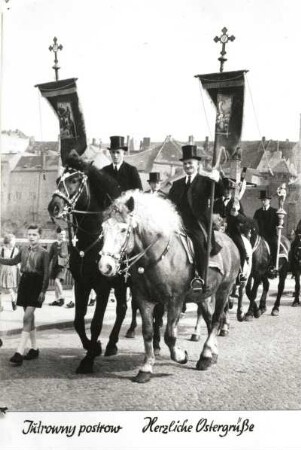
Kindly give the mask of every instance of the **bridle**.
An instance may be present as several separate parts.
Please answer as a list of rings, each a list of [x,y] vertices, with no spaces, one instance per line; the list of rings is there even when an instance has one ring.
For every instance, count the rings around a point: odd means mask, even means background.
[[[131,234],[136,228],[133,223],[134,217],[132,212],[129,216],[130,217],[124,241],[121,247],[120,253],[115,255],[109,252],[100,251],[100,256],[108,256],[115,260],[117,264],[117,273],[120,275],[124,275],[126,282],[130,275],[129,271],[131,267],[135,265],[159,240],[160,236],[158,236],[144,249],[137,254],[130,257],[127,254],[127,249],[131,235]],[[138,273],[143,274],[147,270],[159,263],[166,255],[170,248],[170,242],[171,238],[169,237],[168,243],[159,258],[154,261],[150,262],[146,267],[138,267]],[[124,265],[124,268],[121,267]]]
[[[52,197],[56,196],[62,199],[68,205],[65,205],[61,214],[62,217],[67,214],[74,213],[74,212],[81,213],[85,213],[85,211],[76,211],[75,206],[85,188],[87,195],[88,199],[90,199],[90,195],[88,187],[87,180],[88,179],[87,175],[80,171],[76,171],[72,172],[67,171],[64,172],[59,181],[58,186],[56,190],[53,194]],[[76,175],[80,175],[81,179],[80,184],[75,194],[71,195],[68,190],[66,185],[66,181],[68,178],[76,176]],[[60,188],[61,184],[63,186],[65,193],[61,192],[59,188]]]
[[[76,210],[75,208],[78,201],[85,189],[88,200],[87,210],[89,208],[90,202],[90,191],[88,185],[88,176],[79,170],[72,170],[71,172],[67,169],[62,175],[58,183],[57,190],[53,193],[52,198],[56,196],[62,199],[65,203],[63,210],[56,218],[62,218],[68,225],[70,243],[77,251],[82,260],[86,254],[101,240],[102,236],[97,233],[97,238],[84,250],[78,250],[76,246],[77,239],[76,234],[77,230],[80,230],[89,235],[95,235],[95,233],[91,233],[87,230],[83,229],[75,218],[76,223],[70,220],[69,215],[74,214],[89,215],[87,214],[99,215],[103,213],[99,211],[92,211]],[[80,175],[80,183],[76,192],[70,195],[66,183],[67,179],[76,175]],[[73,227],[74,235],[72,240],[71,236],[72,234],[71,227]],[[59,189],[62,185],[64,189],[64,193]]]

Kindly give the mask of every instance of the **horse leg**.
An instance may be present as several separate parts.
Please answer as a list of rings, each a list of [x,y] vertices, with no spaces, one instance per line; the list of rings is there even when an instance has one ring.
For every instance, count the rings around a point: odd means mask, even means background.
[[[179,363],[183,364],[187,363],[188,359],[188,355],[186,351],[184,351],[178,347],[176,347],[177,331],[177,326],[183,306],[182,301],[174,298],[169,300],[167,307],[167,324],[164,336],[165,343],[169,347],[171,359]]]
[[[135,336],[135,330],[137,326],[137,317],[138,305],[134,295],[132,294],[131,306],[132,310],[132,318],[130,326],[126,333],[125,337],[128,338],[134,338]]]
[[[224,337],[228,335],[229,333],[230,324],[229,305],[229,297],[228,299],[223,312],[221,316],[219,336]]]
[[[295,276],[295,287],[294,300],[292,306],[298,306],[300,303],[299,297],[300,295],[300,271],[296,271]]]
[[[258,288],[261,280],[258,276],[256,279],[254,277],[252,288],[246,292],[250,293],[249,294],[248,297],[250,302],[248,310],[245,316],[245,321],[251,321],[255,314],[257,315],[258,308],[256,303],[256,299]]]
[[[150,381],[153,371],[153,366],[155,362],[155,358],[153,346],[153,334],[154,336],[153,327],[153,316],[154,304],[145,299],[144,298],[141,302],[140,310],[142,319],[142,331],[144,343],[145,351],[145,356],[143,365],[140,369],[138,373],[133,379],[134,382],[143,383]]]
[[[262,290],[262,294],[260,298],[259,305],[259,309],[257,309],[254,313],[255,318],[259,318],[262,314],[266,312],[267,308],[266,307],[266,300],[270,285],[269,278],[266,276],[264,276],[262,280],[262,284],[263,288]]]
[[[84,349],[88,350],[90,345],[90,341],[86,335],[85,324],[85,316],[87,312],[88,296],[89,298],[90,288],[85,285],[75,281],[74,287],[75,299],[75,310],[74,327],[81,340]]]
[[[164,305],[160,303],[159,303],[155,305],[153,313],[153,331],[154,329],[153,344],[154,352],[155,356],[159,356],[161,348],[160,347],[161,334],[160,332],[163,325]]]
[[[194,329],[194,333],[191,336],[190,340],[196,342],[197,342],[200,340],[201,328],[201,321],[203,316],[202,313],[202,308],[200,304],[198,304],[197,309],[197,319],[196,324]]]
[[[240,323],[241,322],[245,320],[245,315],[243,312],[242,303],[244,294],[246,290],[246,287],[244,283],[239,284],[238,295],[237,315],[237,319]]]
[[[114,286],[115,290],[116,304],[116,319],[112,330],[109,337],[109,341],[106,347],[105,356],[112,356],[117,355],[118,351],[117,342],[118,344],[120,330],[126,314],[127,308],[127,300],[126,295],[127,287],[122,277],[120,277],[116,280],[116,285]]]
[[[96,294],[96,305],[91,323],[91,345],[89,350],[89,354],[95,357],[100,355],[102,351],[100,341],[97,340],[100,335],[102,330],[104,316],[107,306],[111,287],[107,280],[103,277],[101,277],[96,285],[92,286]]]
[[[207,339],[204,344],[201,354],[196,366],[197,370],[206,370],[213,364],[217,362],[218,356],[218,352],[217,337],[220,327],[221,320],[232,285],[224,287],[225,288],[220,287],[214,296],[212,296],[211,301],[215,301],[215,306],[214,311],[212,316],[211,310],[214,308],[208,308],[206,313],[204,314],[204,318],[206,322],[208,330],[208,335]]]
[[[276,300],[272,309],[271,315],[276,316],[280,315],[279,314],[280,303],[281,297],[283,293],[288,270],[288,265],[289,264],[285,263],[284,264],[281,268],[279,274],[279,279],[277,295]]]

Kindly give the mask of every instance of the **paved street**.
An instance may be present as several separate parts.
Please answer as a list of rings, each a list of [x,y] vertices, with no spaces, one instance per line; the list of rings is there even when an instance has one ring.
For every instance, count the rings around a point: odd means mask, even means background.
[[[156,362],[153,379],[147,384],[139,385],[131,381],[143,360],[143,346],[140,316],[136,339],[126,339],[124,336],[130,321],[130,307],[121,333],[118,356],[97,358],[93,376],[76,375],[75,370],[84,353],[80,345],[79,339],[72,328],[55,328],[38,331],[38,341],[41,352],[40,359],[33,361],[25,361],[21,367],[11,367],[8,361],[18,343],[18,335],[3,336],[4,344],[0,351],[1,405],[6,406],[12,411],[124,410],[248,410],[301,409],[300,387],[301,360],[300,351],[301,307],[291,308],[293,281],[288,280],[280,311],[280,317],[272,317],[270,313],[275,297],[275,284],[274,280],[268,302],[268,311],[260,318],[247,323],[238,323],[235,316],[236,306],[231,312],[231,326],[229,337],[219,337],[219,363],[204,373],[194,369],[206,335],[205,323],[203,322],[201,344],[189,341],[195,319],[195,305],[189,305],[187,314],[180,322],[178,334],[180,346],[188,351],[189,360],[186,366],[179,365],[170,360],[167,348],[163,342],[161,355]],[[102,337],[103,349],[106,345],[114,316],[115,303],[110,302]],[[42,309],[52,308],[45,304]]]

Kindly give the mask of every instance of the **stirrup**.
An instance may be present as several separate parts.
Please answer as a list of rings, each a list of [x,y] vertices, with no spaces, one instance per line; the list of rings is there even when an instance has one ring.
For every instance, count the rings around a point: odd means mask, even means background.
[[[194,291],[203,291],[205,284],[204,280],[201,277],[197,276],[195,277],[194,277],[190,283],[190,288]]]

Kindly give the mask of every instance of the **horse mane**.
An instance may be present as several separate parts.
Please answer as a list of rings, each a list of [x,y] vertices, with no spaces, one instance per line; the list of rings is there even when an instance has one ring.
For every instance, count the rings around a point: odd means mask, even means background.
[[[125,220],[130,212],[127,204],[132,197],[134,201],[134,208],[133,212],[134,218],[139,228],[140,234],[145,232],[169,236],[173,233],[180,233],[183,229],[183,225],[180,217],[171,201],[158,196],[136,190],[128,190],[112,204],[104,213],[104,220],[113,217],[120,221]]]

